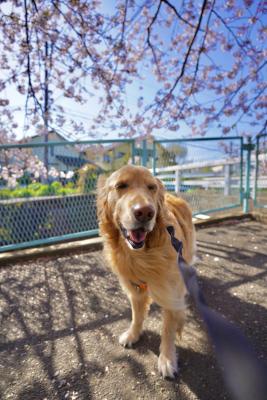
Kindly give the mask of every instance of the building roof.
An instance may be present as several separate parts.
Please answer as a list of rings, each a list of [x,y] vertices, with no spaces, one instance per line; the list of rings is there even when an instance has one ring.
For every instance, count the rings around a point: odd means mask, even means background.
[[[67,141],[68,143],[69,140],[61,134],[56,131],[52,130],[48,132],[48,138],[49,136],[49,135],[54,134],[58,136],[58,137],[64,141]],[[35,135],[27,137],[26,140],[29,141],[33,139],[38,138],[44,137],[44,135],[40,134],[35,134]]]

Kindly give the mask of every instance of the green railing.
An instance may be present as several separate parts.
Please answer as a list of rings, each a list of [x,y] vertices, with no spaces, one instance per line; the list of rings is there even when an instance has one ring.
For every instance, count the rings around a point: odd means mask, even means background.
[[[256,141],[255,158],[255,172],[253,181],[254,181],[253,195],[254,203],[255,207],[263,208],[267,208],[267,134],[257,135]]]
[[[167,190],[176,193],[186,199],[190,204],[194,214],[206,214],[238,207],[242,207],[246,213],[249,209],[249,199],[252,189],[256,206],[266,206],[266,186],[266,136],[262,135],[257,138],[256,149],[256,157],[250,141],[244,145],[242,137],[180,139],[174,140],[136,141],[132,139],[123,140],[63,141],[36,142],[36,138],[29,143],[0,145],[0,252],[95,236],[99,233],[96,216],[95,193],[97,179],[100,174],[108,174],[124,165],[129,163],[146,166],[163,181]],[[254,164],[256,173],[251,175],[254,170]]]
[[[169,190],[176,192],[190,203],[193,214],[217,212],[236,207],[241,207],[243,203],[243,137],[229,137],[225,138],[217,137],[210,138],[159,140],[154,141],[153,148],[154,153],[152,171],[162,179]]]

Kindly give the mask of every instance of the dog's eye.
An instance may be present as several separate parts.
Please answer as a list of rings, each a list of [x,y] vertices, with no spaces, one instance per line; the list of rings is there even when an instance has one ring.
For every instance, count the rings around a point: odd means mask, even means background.
[[[155,191],[157,187],[155,184],[150,184],[146,187],[151,191]]]
[[[124,189],[126,189],[128,186],[129,185],[125,182],[120,182],[116,184],[115,188],[119,190]]]

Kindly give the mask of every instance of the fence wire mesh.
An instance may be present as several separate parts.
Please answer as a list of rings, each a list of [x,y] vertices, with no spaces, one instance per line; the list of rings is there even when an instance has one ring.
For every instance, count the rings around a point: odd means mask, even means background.
[[[42,144],[34,143],[24,146],[0,146],[0,250],[4,251],[71,238],[77,238],[97,234],[96,199],[96,184],[99,174],[108,174],[126,164],[133,161],[133,142],[129,140],[108,142],[104,141],[100,143],[94,142],[66,143]]]
[[[256,177],[255,181],[254,194],[254,203],[256,207],[267,208],[267,134],[261,135],[257,137],[256,147],[256,151],[255,170]]]
[[[242,139],[233,137],[225,139],[212,138],[176,140],[159,140],[154,143],[154,154],[155,154],[153,170],[165,184],[167,190],[178,193],[182,197],[190,203],[193,213],[208,213],[213,211],[217,211],[239,206],[242,201],[242,170],[243,160]]]
[[[71,142],[61,141],[38,142],[41,138],[32,139],[30,143],[0,146],[0,252],[38,245],[96,235],[98,228],[96,214],[96,182],[100,174],[107,175],[128,163],[146,166],[163,181],[167,190],[178,194],[189,202],[194,214],[206,213],[241,206],[244,192],[247,193],[243,186],[243,139],[239,137],[228,137],[226,138],[208,138],[173,140],[151,140],[144,141],[124,140]],[[252,154],[252,174],[254,167],[255,175],[254,196],[256,205],[266,206],[267,191],[266,166],[266,135],[258,139],[258,157]]]

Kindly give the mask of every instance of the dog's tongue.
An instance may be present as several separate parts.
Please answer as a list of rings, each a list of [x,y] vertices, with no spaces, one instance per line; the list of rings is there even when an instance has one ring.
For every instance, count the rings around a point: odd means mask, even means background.
[[[145,240],[146,236],[146,232],[141,228],[134,230],[130,230],[129,233],[130,238],[133,242],[138,243],[139,243]]]

